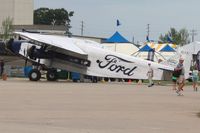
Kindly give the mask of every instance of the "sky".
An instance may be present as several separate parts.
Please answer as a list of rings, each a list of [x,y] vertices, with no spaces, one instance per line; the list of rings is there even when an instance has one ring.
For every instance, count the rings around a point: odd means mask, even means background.
[[[81,35],[81,21],[85,22],[84,23],[84,30],[83,35],[88,36],[108,38],[112,36],[118,30],[127,40],[132,41],[138,42],[142,42],[146,40],[147,30],[147,24],[150,24],[150,34],[149,36],[150,40],[158,40],[159,36],[168,32],[172,26],[178,30],[185,28],[191,33],[191,30],[195,29],[197,34],[195,37],[195,41],[200,41],[200,10],[199,6],[200,4],[200,0],[34,0],[34,10],[41,7],[56,8],[64,8],[68,11],[74,11],[74,16],[71,17],[71,25],[72,27],[71,32],[75,35]],[[117,19],[120,21],[121,25],[117,27],[116,24]]]

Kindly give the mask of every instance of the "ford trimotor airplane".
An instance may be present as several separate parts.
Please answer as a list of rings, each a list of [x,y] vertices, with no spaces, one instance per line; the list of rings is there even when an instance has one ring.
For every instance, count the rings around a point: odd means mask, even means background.
[[[47,80],[51,81],[55,81],[57,78],[56,73],[57,69],[68,70],[66,71],[77,72],[86,75],[101,77],[119,78],[132,79],[147,79],[146,74],[148,70],[148,64],[151,63],[151,65],[154,70],[154,79],[159,80],[163,79],[163,71],[173,71],[174,67],[167,65],[160,64],[153,62],[126,55],[118,53],[108,50],[104,49],[102,45],[96,42],[80,39],[71,38],[64,36],[48,35],[32,33],[24,32],[14,32],[18,37],[23,39],[17,40],[12,39],[6,43],[7,48],[12,52],[21,56],[26,60],[32,63],[34,67],[29,74],[29,79],[32,81],[36,81],[40,80],[41,76],[40,70],[47,70]]]

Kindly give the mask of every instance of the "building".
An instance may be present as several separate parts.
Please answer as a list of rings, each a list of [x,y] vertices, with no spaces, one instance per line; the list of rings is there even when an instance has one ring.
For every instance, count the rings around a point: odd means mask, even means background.
[[[16,31],[22,31],[22,29],[24,29],[28,31],[37,32],[45,34],[56,35],[61,35],[61,36],[65,35],[66,29],[67,28],[63,25],[55,25],[52,29],[52,25],[14,25],[15,32]],[[96,42],[101,43],[105,40],[106,40],[106,38],[100,37],[84,36],[71,34],[73,35],[71,37],[75,38],[84,39],[91,40]]]
[[[33,25],[33,16],[34,4],[34,0],[0,0],[1,4],[0,5],[0,25],[1,25],[3,20],[4,20],[8,17],[12,18],[13,20],[13,25]]]

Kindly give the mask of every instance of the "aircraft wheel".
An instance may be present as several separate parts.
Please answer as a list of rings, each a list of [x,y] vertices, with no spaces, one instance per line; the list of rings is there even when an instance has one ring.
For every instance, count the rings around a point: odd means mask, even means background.
[[[48,69],[47,74],[46,76],[48,81],[56,81],[58,77],[57,76],[57,72],[54,70],[49,70]]]
[[[28,76],[30,81],[36,81],[40,80],[41,76],[41,75],[40,71],[36,69],[32,69],[29,73],[29,75]]]

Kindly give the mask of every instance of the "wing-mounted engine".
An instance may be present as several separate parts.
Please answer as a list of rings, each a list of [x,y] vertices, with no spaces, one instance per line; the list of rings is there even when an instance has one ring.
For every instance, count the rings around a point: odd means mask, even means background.
[[[38,48],[34,45],[33,45],[29,48],[27,48],[27,54],[29,57],[29,58],[34,60],[39,59],[50,59],[54,58],[54,53],[50,51],[46,51],[46,47],[42,47],[42,46],[39,48]]]
[[[80,58],[76,56],[74,56],[68,53],[62,53],[55,50],[54,49],[53,47],[49,48],[45,46],[43,46],[39,48],[34,45],[31,46],[31,47],[27,49],[27,54],[29,58],[33,60],[42,59],[58,59],[72,63],[83,66],[87,66],[86,67],[90,66],[90,61],[89,61],[86,59],[84,59],[80,57]]]

